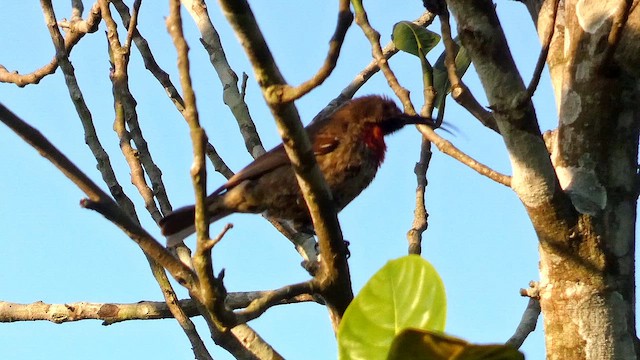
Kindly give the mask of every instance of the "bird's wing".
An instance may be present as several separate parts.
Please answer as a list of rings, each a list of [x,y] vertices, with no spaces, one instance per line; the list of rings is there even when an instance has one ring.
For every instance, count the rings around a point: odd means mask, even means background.
[[[256,159],[244,168],[235,174],[223,185],[214,191],[209,197],[214,197],[227,190],[237,185],[245,180],[252,179],[257,177],[278,167],[286,165],[291,165],[282,144],[280,144],[266,153]]]
[[[228,179],[226,183],[214,191],[209,197],[214,197],[246,180],[255,178],[263,174],[281,166],[290,166],[290,161],[286,153],[282,143],[256,159],[247,166]],[[326,136],[318,135],[313,140],[313,150],[315,156],[327,154],[334,150],[339,145],[339,138],[332,136]]]
[[[328,134],[326,135],[317,135],[313,142],[313,150],[315,156],[324,155],[333,151],[339,144],[339,138],[335,136]]]

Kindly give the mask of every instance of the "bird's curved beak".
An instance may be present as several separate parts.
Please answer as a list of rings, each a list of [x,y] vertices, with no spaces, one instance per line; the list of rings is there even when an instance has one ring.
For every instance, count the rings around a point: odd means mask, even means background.
[[[417,115],[413,115],[403,114],[402,113],[401,118],[404,122],[405,125],[416,124],[426,125],[431,126],[435,124],[435,121],[431,118],[424,117]]]

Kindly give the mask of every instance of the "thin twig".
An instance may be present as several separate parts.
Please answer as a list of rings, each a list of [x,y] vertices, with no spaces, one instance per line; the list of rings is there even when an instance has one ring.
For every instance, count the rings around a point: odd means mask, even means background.
[[[172,101],[178,110],[182,113],[184,110],[184,101],[176,88],[171,81],[168,73],[166,72],[159,66],[154,57],[145,38],[140,34],[137,28],[133,30],[133,37],[132,39],[139,51],[143,59],[146,70],[147,68],[161,84],[165,90],[168,96]],[[111,0],[118,12],[125,26],[131,22],[128,6],[121,0]]]
[[[279,289],[264,293],[264,295],[254,300],[243,310],[236,312],[237,317],[239,322],[245,323],[258,317],[271,307],[278,304],[287,299],[293,298],[297,296],[305,294],[310,295],[314,293],[314,285],[312,281],[307,281],[305,282],[286,286]]]
[[[514,333],[508,341],[504,344],[513,347],[517,349],[520,348],[530,333],[532,333],[536,328],[537,321],[539,317],[541,310],[540,304],[538,299],[530,298],[526,308],[523,314],[520,322]]]
[[[120,207],[133,219],[137,219],[135,208],[133,202],[124,192],[116,177],[115,173],[111,165],[109,157],[100,142],[94,126],[91,113],[85,101],[75,76],[74,68],[68,57],[67,48],[61,35],[56,22],[56,17],[50,0],[42,0],[41,3],[45,17],[56,51],[56,62],[60,67],[63,72],[65,80],[72,102],[73,102],[82,124],[86,143],[90,149],[97,162],[97,167],[101,174],[104,182],[107,184],[110,192]],[[99,3],[97,10],[99,13]]]
[[[426,230],[428,226],[428,215],[425,203],[425,190],[428,183],[426,175],[432,155],[431,148],[431,142],[424,137],[421,144],[420,159],[416,164],[414,170],[417,182],[416,195],[416,202],[412,227],[407,234],[409,245],[408,254],[421,254],[421,249],[422,235]]]
[[[238,77],[235,71],[231,67],[226,57],[219,35],[212,22],[209,16],[207,6],[203,0],[181,0],[181,2],[194,20],[196,25],[200,31],[201,37],[200,41],[207,52],[211,63],[215,70],[222,85],[223,91],[223,101],[228,106],[235,118],[244,141],[247,151],[255,158],[266,153],[244,98],[244,91],[240,92],[238,88]]]
[[[418,126],[418,128],[424,137],[436,145],[440,151],[450,156],[471,168],[480,174],[508,187],[510,187],[511,181],[511,177],[500,173],[475,160],[457,148],[452,143],[436,134],[429,126]]]
[[[192,86],[190,74],[188,54],[188,47],[183,34],[179,0],[171,0],[170,5],[170,14],[166,21],[167,28],[172,38],[178,54],[178,67],[184,98],[185,109],[184,113],[190,129],[194,151],[194,160],[191,170],[195,196],[195,222],[197,233],[197,249],[194,258],[194,268],[199,279],[197,298],[207,309],[211,314],[215,314],[215,303],[224,301],[216,291],[214,284],[216,280],[214,275],[210,248],[207,249],[207,242],[210,241],[206,200],[206,168],[204,160],[205,154],[206,135],[199,122],[195,96]]]
[[[611,30],[609,33],[607,44],[602,62],[600,66],[603,69],[611,64],[612,60],[622,36],[623,30],[626,25],[628,18],[635,1],[633,0],[625,0],[624,4],[615,15]]]
[[[296,87],[284,87],[281,102],[288,102],[296,100],[303,96],[324,82],[329,76],[335,68],[346,33],[350,26],[353,20],[353,15],[350,9],[350,0],[339,0],[339,6],[338,19],[335,31],[330,42],[330,47],[323,65],[312,78]]]
[[[302,125],[294,103],[283,103],[280,90],[286,83],[276,64],[247,1],[243,0],[221,0],[220,4],[224,13],[246,51],[254,69],[254,73],[277,124],[283,140],[285,149],[295,171],[300,188],[310,212],[323,256],[320,269],[314,278],[323,297],[326,301],[332,323],[336,331],[344,312],[353,297],[345,247],[330,192],[316,163],[307,134]]]
[[[451,95],[454,100],[466,109],[484,125],[498,133],[500,132],[495,119],[490,111],[488,111],[480,104],[457,74],[455,63],[455,53],[457,46],[452,37],[449,16],[449,12],[446,7],[439,16],[440,18],[442,37],[445,47],[445,64],[449,81],[451,84]],[[444,110],[440,108],[438,118],[441,119],[440,113]]]
[[[135,100],[128,88],[128,76],[129,48],[121,45],[118,37],[117,26],[110,13],[108,0],[100,0],[101,12],[108,30],[107,35],[111,56],[112,70],[110,76],[113,86],[115,117],[113,129],[118,134],[120,148],[131,171],[131,182],[137,188],[145,203],[146,208],[157,223],[162,216],[154,201],[154,192],[147,184],[143,167],[141,163],[141,152],[131,147],[131,133],[126,129],[125,120],[136,117],[135,106]],[[134,14],[140,6],[139,0],[135,9]],[[138,16],[134,15],[131,19],[132,23]]]
[[[196,278],[194,273],[172,255],[158,242],[142,228],[138,224],[130,215],[124,212],[109,196],[86,175],[52,144],[37,130],[29,125],[6,108],[0,103],[0,120],[15,132],[24,140],[55,166],[81,190],[89,197],[81,201],[81,206],[96,211],[105,217],[124,232],[141,247],[143,251],[169,271],[176,281],[189,289],[195,289]]]
[[[416,112],[410,99],[408,90],[400,85],[395,75],[389,66],[387,60],[384,55],[380,43],[380,33],[373,28],[370,24],[365,10],[361,0],[353,0],[352,3],[354,8],[356,24],[360,26],[368,40],[370,41],[372,49],[372,54],[377,63],[378,66],[382,71],[390,87],[402,102],[405,112],[412,115],[417,113]]]
[[[212,357],[197,330],[194,324],[189,317],[192,316],[200,315],[192,300],[190,303],[191,307],[195,308],[195,312],[189,308],[184,308],[184,302],[179,300],[171,284],[168,280],[165,270],[154,260],[147,255],[147,259],[151,267],[152,272],[162,291],[165,301],[162,305],[170,310],[167,317],[173,316],[180,326],[191,343],[195,358],[198,360],[212,360]],[[177,251],[181,250],[178,248],[173,248]]]
[[[539,83],[547,58],[549,52],[550,46],[555,30],[556,19],[560,0],[553,0],[553,8],[548,30],[542,44],[542,46],[531,81],[527,89],[523,103],[526,101],[530,101]]]
[[[62,43],[66,54],[70,53],[73,48],[85,34],[97,31],[101,17],[99,9],[99,4],[95,3],[89,12],[89,16],[84,22],[80,19],[76,21],[74,16],[71,22],[61,22],[61,25],[68,30]],[[54,73],[59,65],[59,57],[55,56],[48,64],[37,70],[28,74],[21,75],[16,71],[10,71],[0,64],[0,83],[13,83],[20,87],[23,87],[30,84],[37,84],[46,76]]]

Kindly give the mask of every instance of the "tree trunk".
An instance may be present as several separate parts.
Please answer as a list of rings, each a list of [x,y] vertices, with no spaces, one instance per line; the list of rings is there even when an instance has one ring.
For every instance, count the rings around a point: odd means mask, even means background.
[[[523,96],[524,86],[514,64],[491,1],[449,0],[449,5],[457,21],[459,36],[470,54],[483,84],[509,153],[513,169],[512,187],[527,210],[540,241],[540,302],[544,318],[547,359],[636,359],[634,252],[637,190],[638,126],[638,83],[633,66],[637,66],[629,41],[638,37],[634,29],[622,27],[628,21],[634,24],[637,16],[630,3],[619,1],[561,1],[556,18],[554,35],[547,59],[559,110],[559,128],[547,136],[547,145],[551,154],[551,164],[545,147],[540,146],[541,136],[532,104]],[[538,28],[542,40],[552,28],[554,0],[527,3]]]

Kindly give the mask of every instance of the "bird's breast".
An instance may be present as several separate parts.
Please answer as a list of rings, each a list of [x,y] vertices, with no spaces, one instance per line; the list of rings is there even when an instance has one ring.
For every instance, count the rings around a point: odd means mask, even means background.
[[[382,129],[376,125],[365,128],[363,136],[365,145],[373,154],[377,163],[377,166],[380,166],[384,159],[386,150],[386,144],[384,140],[384,133]]]

